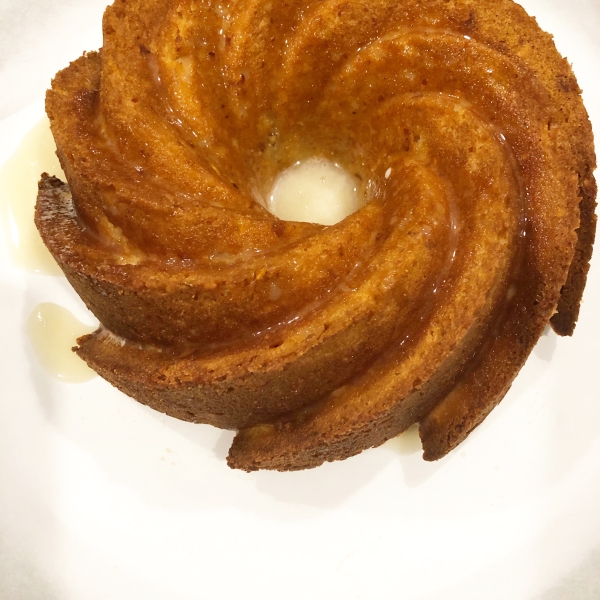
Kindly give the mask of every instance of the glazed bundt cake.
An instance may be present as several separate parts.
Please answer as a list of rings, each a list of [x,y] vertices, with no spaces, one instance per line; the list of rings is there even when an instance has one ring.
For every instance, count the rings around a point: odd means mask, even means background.
[[[47,110],[68,184],[46,175],[42,176],[35,218],[42,237],[76,291],[102,324],[98,331],[79,340],[75,351],[99,374],[134,399],[177,418],[238,430],[227,462],[234,468],[293,470],[345,458],[375,446],[419,422],[425,460],[439,459],[464,439],[502,399],[548,322],[561,335],[571,335],[577,319],[595,232],[595,160],[591,128],[574,75],[548,35],[512,0],[233,0],[225,5],[205,0],[118,0],[104,12],[102,50],[85,54],[57,75],[47,95]],[[280,220],[264,208],[276,176],[295,163],[317,158],[339,165],[356,180],[363,207],[333,226]]]

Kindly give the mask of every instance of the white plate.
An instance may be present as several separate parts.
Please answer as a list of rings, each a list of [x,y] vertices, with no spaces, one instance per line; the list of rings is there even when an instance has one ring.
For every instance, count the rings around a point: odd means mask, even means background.
[[[233,434],[173,420],[133,402],[98,378],[80,385],[58,382],[40,366],[26,333],[26,320],[39,302],[59,303],[84,321],[93,322],[62,277],[36,274],[17,267],[9,256],[11,231],[5,232],[0,249],[0,599],[102,600],[224,598],[257,595],[264,599],[345,598],[424,600],[590,600],[600,598],[600,321],[600,273],[598,259],[592,267],[578,328],[573,339],[560,339],[550,332],[542,338],[506,399],[458,450],[433,465],[423,462],[410,434],[349,460],[302,473],[245,473],[229,470],[224,459]],[[42,113],[43,93],[52,74],[84,50],[100,46],[100,19],[105,2],[5,0],[0,5],[0,164],[10,155]],[[600,131],[600,88],[596,69],[600,58],[600,6],[588,0],[528,0],[523,4],[556,39],[557,46],[573,63],[596,130]],[[6,198],[0,198],[0,209],[6,213]]]

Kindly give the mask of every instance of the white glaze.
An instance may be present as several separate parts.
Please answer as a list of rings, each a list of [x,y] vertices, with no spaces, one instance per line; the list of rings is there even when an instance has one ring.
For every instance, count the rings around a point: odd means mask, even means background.
[[[298,162],[282,172],[277,178],[268,199],[268,209],[282,220],[318,223],[325,225],[333,225],[341,221],[360,207],[357,191],[357,182],[339,166],[324,159],[312,159],[302,162]]]
[[[34,223],[34,210],[37,193],[37,185],[42,172],[47,172],[64,180],[64,175],[55,153],[56,147],[50,131],[48,119],[45,117],[28,132],[15,152],[6,162],[0,171],[0,224],[5,232],[10,258],[14,265],[28,271],[44,274],[61,274],[60,270],[41,240]]]
[[[97,375],[71,350],[76,344],[76,339],[91,332],[96,328],[82,323],[66,309],[54,303],[41,303],[33,310],[27,321],[26,328],[28,336],[38,360],[44,369],[53,376],[65,382],[76,383],[88,381]]]

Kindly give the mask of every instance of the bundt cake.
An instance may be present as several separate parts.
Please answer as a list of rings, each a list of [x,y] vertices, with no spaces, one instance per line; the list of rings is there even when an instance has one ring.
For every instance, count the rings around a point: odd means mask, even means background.
[[[233,468],[295,470],[345,458],[380,444],[418,422],[426,460],[437,460],[462,441],[502,399],[548,322],[561,335],[571,335],[577,319],[595,232],[595,159],[591,128],[572,69],[532,18],[510,0],[230,0],[116,0],[104,13],[102,50],[85,54],[56,75],[47,96],[47,109],[67,183],[43,174],[35,215],[41,236],[79,295],[102,324],[98,331],[79,340],[75,351],[104,378],[138,401],[177,418],[238,430],[227,461]],[[264,207],[276,176],[295,163],[315,159],[331,161],[355,178],[362,208],[333,226],[279,220]]]

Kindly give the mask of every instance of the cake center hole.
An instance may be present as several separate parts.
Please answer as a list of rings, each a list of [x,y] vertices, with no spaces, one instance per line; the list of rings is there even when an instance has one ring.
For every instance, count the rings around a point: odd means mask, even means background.
[[[356,211],[361,205],[357,191],[357,181],[338,165],[324,159],[311,159],[296,163],[280,173],[276,179],[268,198],[268,210],[282,220],[318,223],[324,225],[334,225]]]

